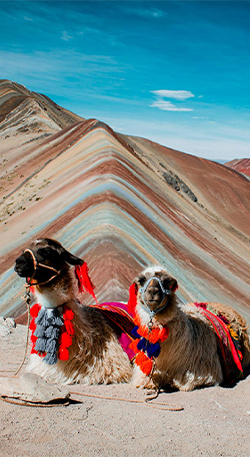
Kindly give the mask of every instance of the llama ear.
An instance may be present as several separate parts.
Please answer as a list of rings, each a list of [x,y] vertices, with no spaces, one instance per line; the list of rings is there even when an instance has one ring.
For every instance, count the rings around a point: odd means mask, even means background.
[[[135,278],[134,283],[135,284],[138,286],[142,286],[146,281],[146,278],[144,274],[141,274],[141,275]]]
[[[71,265],[75,266],[78,265],[83,265],[84,262],[85,261],[71,253],[64,248],[58,241],[51,239],[46,239],[48,245],[55,249],[59,254],[61,258]]]
[[[84,264],[84,260],[72,254],[68,251],[63,248],[62,254],[61,254],[65,261],[71,265],[75,266],[78,265],[82,265]]]
[[[178,289],[178,284],[176,279],[172,278],[171,279],[170,284],[170,288],[173,293]]]
[[[166,274],[162,275],[160,279],[161,279],[163,286],[166,290],[169,290],[174,293],[178,288],[178,284],[176,279],[172,277],[165,273]]]

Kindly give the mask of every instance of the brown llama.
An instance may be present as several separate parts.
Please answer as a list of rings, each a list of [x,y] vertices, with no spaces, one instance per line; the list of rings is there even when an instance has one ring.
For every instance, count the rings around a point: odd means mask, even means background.
[[[45,238],[34,241],[16,260],[15,270],[19,276],[27,278],[27,282],[32,288],[36,304],[30,308],[32,319],[30,327],[32,333],[31,340],[33,344],[27,370],[43,377],[48,381],[62,384],[81,383],[86,384],[113,383],[128,382],[132,375],[132,367],[129,359],[119,343],[116,328],[109,323],[99,308],[81,305],[77,299],[77,285],[83,286],[94,295],[91,281],[87,274],[88,270],[84,261],[65,250],[60,243],[51,239]]]
[[[246,323],[243,317],[233,309],[218,303],[193,303],[185,305],[178,303],[175,293],[178,286],[176,280],[172,277],[161,267],[153,267],[145,270],[136,278],[130,289],[129,309],[134,315],[135,328],[134,335],[137,339],[130,345],[136,353],[135,366],[132,382],[138,387],[170,387],[185,391],[190,391],[201,386],[222,385],[230,385],[243,376],[243,371],[250,363],[250,346]]]

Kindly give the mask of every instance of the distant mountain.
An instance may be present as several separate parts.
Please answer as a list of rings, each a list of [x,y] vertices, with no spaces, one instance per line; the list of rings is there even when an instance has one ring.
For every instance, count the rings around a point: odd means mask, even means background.
[[[5,100],[0,106],[0,169],[1,173],[0,194],[2,201],[0,212],[1,248],[0,280],[1,294],[0,314],[16,316],[24,310],[25,306],[21,299],[23,282],[13,271],[14,260],[31,239],[44,236],[53,237],[87,261],[99,301],[128,300],[128,288],[136,275],[147,266],[153,264],[162,264],[179,282],[179,298],[184,301],[219,301],[239,309],[250,322],[250,267],[250,201],[249,197],[250,183],[244,176],[220,164],[167,148],[146,139],[116,133],[107,125],[95,119],[82,119],[56,105],[45,97],[33,93],[14,83],[3,81],[0,87],[0,100]],[[19,104],[17,98],[20,91],[25,98]]]
[[[15,127],[20,129],[16,131],[22,133],[34,131],[37,133],[41,133],[42,131],[53,132],[56,130],[60,130],[83,119],[80,117],[61,107],[48,98],[47,96],[30,91],[22,85],[6,80],[0,80],[0,129],[4,130],[8,128],[12,128],[12,135]]]
[[[250,176],[250,158],[246,159],[235,159],[224,164],[226,166],[244,174],[248,176]]]
[[[222,159],[213,159],[213,161],[214,161],[221,164],[226,164],[224,163],[228,162],[228,160]]]

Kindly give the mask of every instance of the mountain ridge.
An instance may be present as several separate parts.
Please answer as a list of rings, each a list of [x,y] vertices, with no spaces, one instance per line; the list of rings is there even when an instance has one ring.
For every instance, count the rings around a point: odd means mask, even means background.
[[[0,312],[6,315],[17,315],[25,309],[20,299],[22,284],[13,271],[14,259],[32,238],[47,236],[56,238],[78,255],[87,260],[96,289],[97,298],[101,301],[120,300],[125,302],[128,298],[128,289],[135,276],[145,267],[152,264],[163,264],[179,281],[179,298],[184,301],[219,301],[234,306],[250,319],[249,303],[250,287],[249,283],[250,235],[249,221],[250,205],[246,196],[250,183],[238,173],[219,164],[171,149],[145,139],[117,133],[108,125],[96,119],[85,119],[71,124],[62,129],[51,131],[47,137],[36,137],[34,132],[13,131],[11,126],[4,133],[10,133],[9,138],[3,138],[0,150],[2,176],[0,192],[3,198],[0,219],[3,230],[0,244],[2,256],[0,283],[4,300]],[[188,189],[197,198],[196,202],[188,194]],[[26,114],[25,122],[30,120],[30,114]]]

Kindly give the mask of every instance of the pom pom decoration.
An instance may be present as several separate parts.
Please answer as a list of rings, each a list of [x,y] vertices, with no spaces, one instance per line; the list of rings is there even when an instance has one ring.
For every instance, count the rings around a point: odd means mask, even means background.
[[[72,339],[71,338],[68,334],[67,332],[63,332],[61,335],[60,340],[60,345],[66,348],[70,347],[72,343]]]
[[[75,274],[78,281],[78,289],[81,294],[85,291],[86,291],[91,294],[95,301],[98,303],[94,292],[94,286],[89,276],[88,271],[89,270],[87,265],[85,261],[82,265],[77,265],[75,268]]]
[[[129,346],[135,353],[138,353],[139,351],[137,346],[140,341],[139,337],[138,339],[136,339],[133,341],[132,342]]]
[[[153,357],[158,357],[160,353],[161,348],[159,343],[155,343],[155,344],[150,343],[147,347],[147,353],[150,358]]]
[[[35,342],[32,346],[31,350],[31,354],[38,354],[38,351],[35,350]]]
[[[67,333],[71,336],[74,336],[74,327],[73,323],[68,320],[65,320],[64,323],[65,329]]]
[[[69,308],[67,307],[64,313],[63,312],[63,316],[64,320],[70,321],[73,320],[74,316],[74,312]]]
[[[150,359],[146,360],[145,362],[141,363],[140,367],[142,372],[148,376],[150,375],[153,367],[153,361]]]
[[[30,326],[31,327],[29,327],[32,333],[34,333],[34,332],[36,328],[35,318],[34,317],[31,321]]]
[[[58,358],[59,360],[66,361],[69,359],[69,353],[68,349],[72,344],[72,338],[74,335],[74,325],[72,321],[74,317],[74,313],[71,309],[66,306],[65,305],[63,315],[64,321],[64,325],[62,329],[62,333],[59,339],[59,343]]]
[[[136,364],[140,366],[140,365],[148,360],[148,358],[144,352],[139,352],[136,356],[135,363],[136,361]]]
[[[30,310],[30,314],[33,318],[37,318],[39,312],[41,308],[41,307],[42,306],[37,303],[33,305]]]
[[[161,347],[159,343],[164,341],[168,338],[169,334],[169,330],[167,326],[161,326],[149,328],[145,325],[141,325],[140,317],[137,313],[134,318],[135,327],[131,333],[135,336],[139,336],[129,346],[136,354],[135,358],[135,362],[140,368],[142,372],[148,376],[151,374],[153,367],[153,359],[159,356],[161,349]]]
[[[31,354],[36,354],[45,359],[44,362],[50,365],[55,365],[58,360],[67,361],[69,358],[69,353],[68,349],[72,344],[72,340],[75,331],[73,322],[74,312],[65,305],[63,311],[63,316],[61,316],[57,308],[53,309],[49,315],[46,309],[42,308],[40,304],[36,304],[31,308],[30,313],[33,318],[30,324],[31,336],[30,340],[32,344]]]
[[[60,347],[58,353],[58,359],[63,361],[67,361],[69,358],[69,353],[68,349],[64,347]]]

